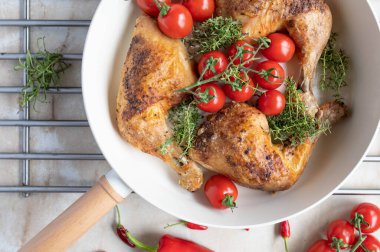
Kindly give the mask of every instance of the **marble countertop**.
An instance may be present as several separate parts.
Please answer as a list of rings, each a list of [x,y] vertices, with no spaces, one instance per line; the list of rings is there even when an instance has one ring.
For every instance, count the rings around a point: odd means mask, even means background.
[[[164,232],[201,243],[219,252],[228,251],[284,251],[282,238],[278,235],[278,226],[271,225],[254,229],[248,232],[243,230],[228,230],[212,228],[206,231],[194,231],[179,226],[166,230],[162,229],[166,224],[178,221],[175,217],[168,215],[150,204],[137,195],[133,194],[120,205],[123,223],[140,239],[153,245]],[[15,251],[77,199],[81,193],[52,194],[35,193],[26,198],[16,193],[0,193],[0,251],[7,252]],[[328,200],[307,212],[289,220],[292,228],[292,236],[288,243],[291,251],[304,251],[315,240],[323,236],[328,222],[336,218],[348,218],[349,211],[357,202],[368,201],[380,205],[380,196],[331,196]],[[31,161],[31,184],[36,185],[91,185],[103,174],[111,168],[105,161]],[[37,127],[31,129],[30,136],[31,152],[80,153],[100,153],[89,128]],[[85,0],[81,1],[71,0],[31,0],[31,19],[91,19],[100,0]],[[36,38],[44,36],[49,50],[57,49],[66,53],[82,53],[88,27],[31,27],[31,49],[36,50]],[[115,212],[110,212],[69,249],[69,251],[135,251],[126,246],[114,235],[113,226],[115,219]],[[57,95],[48,95],[47,104],[37,104],[36,111],[31,111],[31,118],[38,120],[86,120],[81,95]],[[344,185],[345,188],[368,188],[379,189],[380,163],[363,163]],[[0,27],[0,52],[15,53],[22,51],[22,27]],[[16,127],[0,127],[0,152],[21,152],[21,130]],[[20,161],[8,160],[0,160],[0,186],[20,185]],[[0,94],[0,119],[21,119],[22,113],[18,113],[18,94]],[[0,86],[21,86],[22,73],[12,70],[17,61],[11,60],[0,61]],[[12,1],[0,0],[0,19],[21,19],[23,0]],[[80,61],[72,61],[72,67],[63,75],[62,86],[80,86]],[[380,155],[380,135],[377,135],[369,154]],[[374,6],[380,20],[380,0],[368,0]],[[380,237],[379,231],[376,236]]]

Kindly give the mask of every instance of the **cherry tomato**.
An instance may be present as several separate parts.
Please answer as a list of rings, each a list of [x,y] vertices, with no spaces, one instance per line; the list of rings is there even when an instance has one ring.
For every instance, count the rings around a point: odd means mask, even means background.
[[[284,69],[283,69],[281,65],[276,62],[269,60],[259,63],[255,68],[255,70],[264,73],[261,75],[257,73],[254,73],[254,78],[260,87],[269,90],[276,89],[282,85],[285,75]],[[275,77],[272,76],[277,76]]]
[[[171,4],[169,9],[165,16],[158,15],[158,25],[160,29],[163,33],[169,37],[177,39],[185,37],[191,33],[193,26],[193,20],[191,14],[187,8],[180,4]]]
[[[160,11],[156,4],[154,0],[136,0],[137,5],[147,14],[153,17],[157,17],[158,16]],[[170,4],[171,2],[171,0],[158,0],[166,4]]]
[[[260,111],[266,115],[270,115],[272,116],[281,114],[285,107],[285,96],[280,92],[276,90],[268,90],[267,92],[263,93],[260,97],[258,101],[258,107]]]
[[[339,219],[335,220],[330,223],[329,224],[327,230],[327,237],[330,242],[332,242],[334,237],[338,239],[342,239],[343,243],[349,245],[350,245],[354,244],[355,240],[355,230],[353,226],[348,221]]]
[[[197,93],[205,93],[206,89],[208,90],[207,93],[209,95],[215,96],[207,102],[199,102],[197,103],[197,107],[203,111],[211,113],[219,111],[224,106],[226,97],[221,87],[214,83],[208,83],[200,86],[194,91]],[[199,100],[199,98],[195,94],[194,98]]]
[[[255,91],[254,86],[254,84],[251,78],[245,75],[244,73],[240,72],[240,75],[244,81],[244,82],[248,84],[243,85],[241,90],[233,90],[232,86],[228,84],[223,85],[223,89],[227,97],[231,99],[232,100],[239,102],[244,102],[249,100],[253,95]],[[231,77],[231,81],[235,81],[233,77]]]
[[[337,251],[330,247],[329,242],[326,240],[320,239],[322,240],[318,240],[311,245],[307,251],[308,252],[333,252]]]
[[[211,18],[215,9],[215,5],[214,0],[184,0],[183,5],[187,8],[188,8],[194,20],[197,21],[201,22],[207,20],[205,19]]]
[[[352,220],[355,216],[355,212],[363,216],[364,221],[368,223],[369,224],[368,226],[362,222],[361,227],[361,231],[364,233],[371,233],[377,231],[380,227],[380,210],[376,205],[369,203],[362,203],[354,207],[351,213],[351,216]]]
[[[211,205],[215,208],[221,209],[232,208],[237,207],[235,202],[238,196],[238,191],[234,183],[228,178],[222,175],[213,175],[206,183],[204,189],[205,194],[207,198]]]
[[[380,252],[380,241],[376,238],[371,235],[365,235],[368,237],[363,241],[362,245],[368,250],[372,252]],[[354,252],[366,252],[361,246]]]
[[[273,33],[268,36],[268,37],[271,41],[270,45],[269,47],[262,50],[261,51],[263,55],[264,56],[268,59],[273,60],[279,62],[286,62],[292,59],[293,56],[295,51],[295,44],[293,40],[288,36],[284,34],[280,33]]]
[[[198,64],[198,70],[199,74],[201,74],[206,66],[208,61],[211,57],[217,61],[217,62],[214,66],[214,67],[216,74],[219,74],[225,71],[227,67],[228,63],[228,59],[227,58],[222,52],[218,51],[212,51],[202,55]],[[215,75],[212,70],[208,69],[203,76],[203,79],[208,79],[214,76]]]
[[[254,61],[252,60],[248,60],[251,59],[253,56],[253,52],[254,48],[246,42],[242,40],[239,40],[234,44],[230,46],[227,52],[228,55],[231,60],[234,58],[238,51],[238,47],[242,47],[243,45],[243,50],[248,52],[243,53],[241,58],[238,58],[233,61],[233,64],[237,65],[241,63],[241,62],[247,62],[243,65],[247,67],[248,66]]]

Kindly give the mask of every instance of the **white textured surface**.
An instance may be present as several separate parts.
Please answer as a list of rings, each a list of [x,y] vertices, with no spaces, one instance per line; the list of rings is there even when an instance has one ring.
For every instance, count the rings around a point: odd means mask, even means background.
[[[283,243],[278,234],[278,226],[269,226],[255,229],[248,232],[241,230],[210,229],[206,231],[194,231],[179,227],[163,230],[165,224],[177,222],[175,218],[155,208],[134,193],[121,205],[122,223],[138,237],[149,243],[154,244],[164,232],[199,242],[217,251],[283,251]],[[17,194],[0,194],[0,251],[15,251],[80,196],[79,194],[33,194],[28,198],[24,198]],[[320,237],[329,221],[337,217],[345,218],[355,202],[370,201],[380,205],[380,196],[332,196],[330,199],[308,212],[290,220],[292,228],[292,237],[289,244],[291,251],[305,251],[307,246]],[[31,166],[31,183],[35,185],[90,185],[110,168],[104,161],[32,161]],[[99,151],[88,129],[82,128],[36,128],[31,130],[31,151],[72,152],[94,153]],[[91,19],[99,0],[78,1],[74,0],[31,0],[32,18],[39,19]],[[72,247],[69,251],[133,251],[117,239],[113,231],[114,213],[110,213],[99,222]],[[85,119],[81,95],[50,95],[47,104],[37,105],[37,113],[32,112],[31,117],[35,119],[54,119],[58,120],[73,119]],[[48,48],[70,53],[78,53],[82,51],[86,32],[86,28],[33,28],[31,32],[31,41],[40,36],[45,36]],[[365,163],[353,174],[343,187],[350,188],[379,188],[380,168],[379,163]],[[22,28],[0,28],[0,52],[19,52],[22,48]],[[14,185],[20,183],[20,161],[0,161],[0,185]],[[21,132],[15,128],[1,127],[0,132],[0,152],[20,152],[19,138]],[[18,119],[17,95],[0,95],[0,119]],[[0,61],[0,85],[20,85],[21,74],[13,71],[14,61]],[[0,0],[0,18],[19,18],[23,1],[15,1]],[[80,86],[80,62],[73,62],[72,68],[65,73],[63,80],[64,86]],[[380,136],[377,137],[370,151],[370,155],[380,155]],[[371,0],[371,2],[380,17],[380,0]],[[273,209],[274,212],[282,209]],[[37,48],[33,43],[32,48]]]

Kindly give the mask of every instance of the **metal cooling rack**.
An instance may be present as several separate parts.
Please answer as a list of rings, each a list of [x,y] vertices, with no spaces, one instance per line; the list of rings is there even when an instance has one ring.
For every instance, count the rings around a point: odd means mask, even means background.
[[[23,112],[23,120],[0,120],[0,127],[3,126],[21,127],[22,131],[22,152],[18,153],[0,153],[0,159],[17,160],[22,161],[21,185],[9,186],[0,186],[0,192],[15,192],[22,193],[27,197],[31,193],[72,193],[85,192],[91,187],[87,186],[45,186],[31,185],[30,180],[30,160],[104,160],[103,154],[87,154],[73,153],[69,154],[55,153],[31,153],[29,149],[30,144],[29,141],[30,127],[88,127],[88,121],[79,120],[57,120],[53,121],[49,120],[31,120],[29,116],[29,105],[28,103]],[[25,58],[26,53],[29,48],[30,27],[40,27],[44,26],[57,27],[89,27],[91,20],[32,20],[30,17],[30,0],[24,0],[23,7],[23,19],[0,19],[0,27],[8,26],[19,27],[23,27],[23,53],[0,53],[0,60],[14,60]],[[380,189],[339,189],[334,195],[380,195]],[[27,82],[27,73],[24,71],[22,82],[24,86],[0,86],[0,93],[20,93]],[[47,93],[58,94],[82,94],[81,88],[75,87],[62,87],[58,89],[50,89]],[[82,54],[63,54],[65,60],[76,60],[80,61],[82,58]],[[366,156],[363,162],[378,162],[380,166],[380,156]]]

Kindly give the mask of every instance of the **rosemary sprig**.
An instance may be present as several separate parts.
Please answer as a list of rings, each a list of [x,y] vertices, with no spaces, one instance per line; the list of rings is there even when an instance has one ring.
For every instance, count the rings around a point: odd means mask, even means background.
[[[166,140],[164,144],[160,146],[161,153],[164,155],[167,153],[167,147],[174,142],[182,148],[183,152],[179,160],[183,157],[187,155],[189,150],[193,147],[193,143],[196,136],[197,127],[198,127],[201,116],[198,109],[195,104],[193,100],[189,99],[184,101],[177,106],[173,108],[169,111],[169,116],[168,118],[172,125],[173,131],[173,138]]]
[[[191,36],[184,39],[185,43],[189,49],[189,51],[192,56],[199,55],[204,53],[222,48],[232,44],[236,41],[242,38],[241,23],[237,21],[230,17],[226,17],[218,16],[209,19],[195,26]]]
[[[286,81],[287,86],[286,95],[286,105],[282,113],[277,116],[267,116],[271,136],[274,143],[284,143],[289,142],[293,146],[303,143],[308,138],[313,138],[329,130],[329,125],[325,123],[320,122],[315,118],[309,115],[306,110],[306,107],[300,96],[300,90],[297,90],[296,84],[293,80],[288,78]]]
[[[332,33],[324,50],[319,61],[320,66],[322,71],[320,79],[320,86],[322,91],[328,90],[332,91],[334,97],[338,100],[342,99],[341,93],[341,89],[347,85],[346,79],[347,75],[347,70],[349,66],[349,59],[345,53],[342,49],[337,48],[336,41],[338,34],[336,33]]]
[[[33,108],[36,102],[39,98],[39,94],[42,92],[44,94],[43,99],[39,100],[42,102],[46,101],[47,92],[50,88],[54,87],[58,88],[61,74],[71,65],[63,61],[63,57],[62,54],[56,53],[52,53],[46,50],[44,38],[39,38],[37,42],[39,50],[34,56],[28,49],[25,60],[20,59],[18,65],[14,66],[16,71],[21,70],[25,70],[27,73],[27,81],[26,86],[22,89],[19,103],[22,108],[29,102],[33,103]]]

